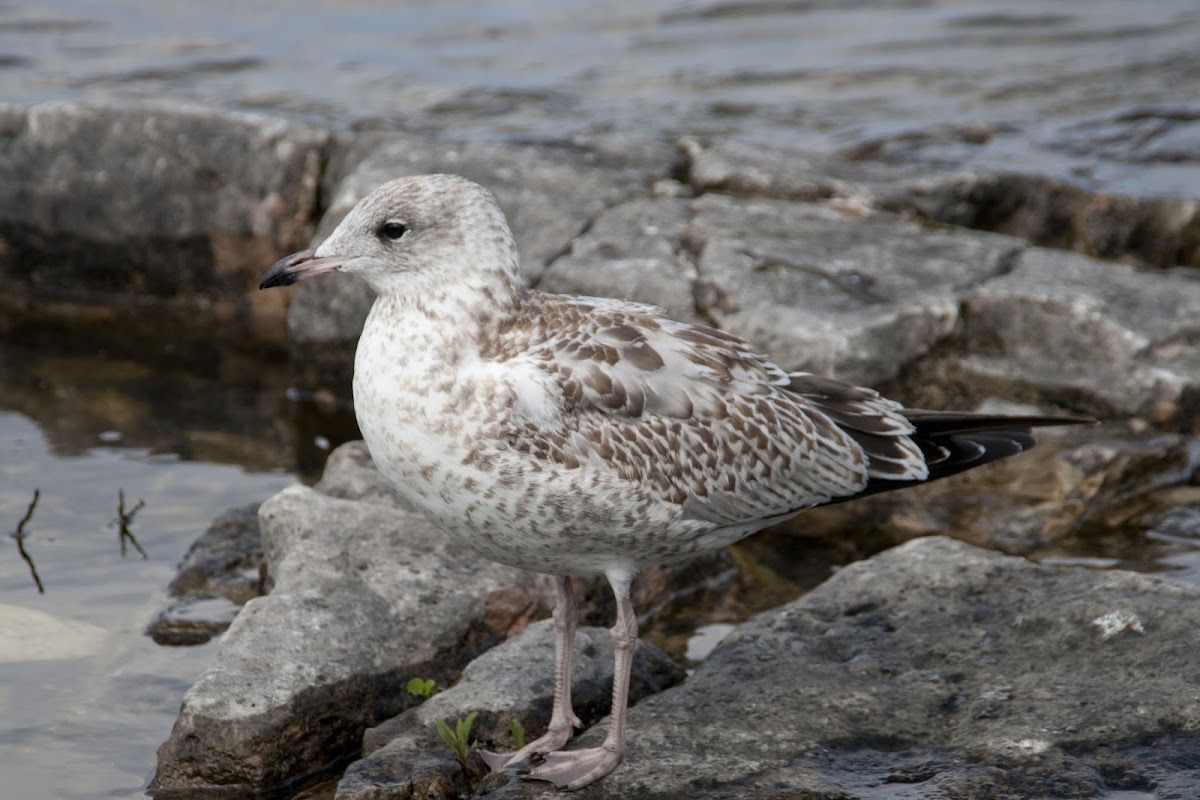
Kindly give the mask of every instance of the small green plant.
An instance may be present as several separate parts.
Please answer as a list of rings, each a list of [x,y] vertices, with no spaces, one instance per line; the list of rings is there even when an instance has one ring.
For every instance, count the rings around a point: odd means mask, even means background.
[[[409,693],[423,699],[427,699],[431,697],[436,693],[435,688],[435,681],[432,679],[425,679],[414,676],[407,684],[406,688]]]
[[[478,712],[473,712],[464,719],[457,719],[454,731],[446,722],[439,720],[435,721],[440,736],[453,751],[464,772],[469,774],[468,759],[471,751],[478,743],[470,740],[470,732]]]
[[[510,721],[510,729],[515,745],[515,750],[520,750],[524,748],[525,744],[525,732],[522,724],[518,718],[512,718]]]

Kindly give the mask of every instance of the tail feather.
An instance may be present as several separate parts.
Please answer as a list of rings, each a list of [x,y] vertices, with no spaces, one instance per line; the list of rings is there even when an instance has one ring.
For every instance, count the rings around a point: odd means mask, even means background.
[[[863,490],[853,495],[831,499],[828,504],[837,503],[940,479],[1020,453],[1033,447],[1036,441],[1031,430],[1038,427],[1092,423],[1090,419],[1074,417],[1034,416],[1008,416],[904,409],[901,413],[912,423],[915,431],[907,435],[919,448],[928,466],[928,477],[924,479],[894,479],[873,473]]]
[[[832,378],[803,373],[790,373],[788,389],[803,398],[859,445],[868,458],[866,486],[856,494],[830,499],[830,504],[939,479],[1028,450],[1036,444],[1031,430],[1038,427],[1093,423],[1091,419],[1065,416],[984,414],[904,408],[898,403],[883,397],[873,390]]]

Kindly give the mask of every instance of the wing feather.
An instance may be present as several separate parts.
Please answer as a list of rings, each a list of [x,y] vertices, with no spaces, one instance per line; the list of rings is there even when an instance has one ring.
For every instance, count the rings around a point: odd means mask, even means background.
[[[869,479],[862,448],[851,435],[801,395],[785,390],[790,377],[741,339],[719,330],[672,321],[651,307],[610,300],[540,295],[541,314],[556,323],[531,334],[516,359],[543,372],[556,390],[561,413],[536,420],[526,419],[518,441],[532,441],[530,453],[561,464],[581,464],[611,471],[645,485],[654,495],[678,504],[684,516],[721,526],[742,525],[796,511],[862,490]]]
[[[531,313],[520,329],[505,332],[506,352],[492,354],[516,375],[513,423],[522,427],[510,439],[532,458],[562,467],[595,469],[634,483],[654,500],[676,505],[683,517],[746,533],[806,508],[906,486],[950,475],[1027,449],[1033,444],[1032,426],[1085,422],[1061,417],[1009,417],[907,409],[867,388],[807,373],[786,373],[746,342],[721,330],[672,321],[657,308],[615,300],[534,293],[530,297]]]

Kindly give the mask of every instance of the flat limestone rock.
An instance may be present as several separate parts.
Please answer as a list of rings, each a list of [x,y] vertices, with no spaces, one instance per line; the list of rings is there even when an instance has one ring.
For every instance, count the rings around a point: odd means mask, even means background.
[[[771,199],[744,200],[710,193],[694,201],[689,244],[699,276],[698,304],[716,324],[764,348],[784,369],[810,371],[872,386],[895,376],[903,365],[922,357],[957,328],[961,296],[971,289],[1005,272],[1024,245],[1018,240],[997,235],[920,226],[886,213],[863,213],[842,207]]]
[[[1186,397],[1200,391],[1200,355],[1191,342],[1200,308],[1200,281],[1189,271],[1142,271],[1060,251],[1038,248],[1022,253],[1012,273],[977,288],[965,299],[967,355],[957,363],[966,380],[1021,388],[1101,416],[1141,416],[1187,429],[1197,424],[1196,409],[1179,409]]]
[[[690,200],[682,198],[638,198],[618,205],[601,213],[586,232],[572,243],[569,251],[549,264],[541,276],[539,288],[546,292],[619,298],[663,307],[672,318],[688,321],[701,321],[696,311],[694,293],[695,271],[683,250],[683,241],[691,215]]]
[[[1200,781],[1200,698],[1195,679],[1195,632],[1200,624],[1200,587],[1135,573],[1038,566],[1021,558],[998,555],[941,537],[919,539],[843,569],[811,594],[740,625],[683,685],[647,699],[631,711],[627,759],[613,774],[578,793],[578,798],[836,798],[877,800],[881,787],[895,786],[896,796],[962,798],[1098,797],[1119,789],[1152,792],[1155,798],[1187,799]],[[553,789],[513,782],[488,797],[556,797]],[[597,745],[603,732],[593,728],[574,747]]]

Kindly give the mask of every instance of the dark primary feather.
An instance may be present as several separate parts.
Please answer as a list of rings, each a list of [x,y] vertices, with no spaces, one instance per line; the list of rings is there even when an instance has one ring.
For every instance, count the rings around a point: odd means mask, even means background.
[[[797,373],[791,375],[788,389],[813,403],[863,448],[869,459],[869,477],[867,485],[857,493],[831,499],[827,505],[939,479],[1028,450],[1036,444],[1031,430],[1036,427],[1080,424],[1095,422],[1087,418],[1028,415],[1015,416],[907,409],[869,389],[826,377]],[[918,480],[904,475],[911,452],[909,443],[915,444],[928,467],[928,477]],[[902,418],[908,425],[896,425],[897,417]]]
[[[864,489],[856,494],[831,500],[831,504],[940,479],[1020,453],[1033,447],[1036,442],[1031,429],[1037,427],[1082,424],[1095,422],[1086,418],[1043,416],[1013,416],[905,409],[901,412],[912,422],[915,430],[907,436],[921,449],[929,468],[929,477],[924,480],[898,480],[872,475]],[[868,455],[874,460],[874,454],[868,446]]]

